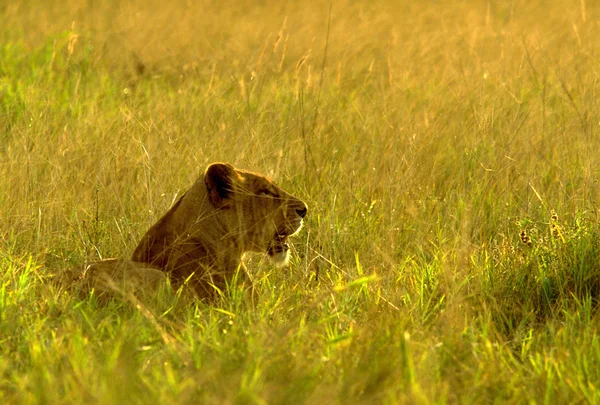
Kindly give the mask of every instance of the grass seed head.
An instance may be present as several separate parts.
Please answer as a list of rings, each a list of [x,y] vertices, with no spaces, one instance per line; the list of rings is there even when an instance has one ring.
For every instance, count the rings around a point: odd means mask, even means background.
[[[531,239],[528,235],[526,230],[522,230],[520,234],[521,241],[526,245],[531,247],[532,243]]]

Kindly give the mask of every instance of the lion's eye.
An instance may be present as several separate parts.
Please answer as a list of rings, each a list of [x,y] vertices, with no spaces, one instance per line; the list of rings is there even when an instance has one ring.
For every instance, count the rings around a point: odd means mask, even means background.
[[[273,197],[277,197],[277,195],[275,193],[268,189],[263,189],[259,191],[258,195],[263,195]]]

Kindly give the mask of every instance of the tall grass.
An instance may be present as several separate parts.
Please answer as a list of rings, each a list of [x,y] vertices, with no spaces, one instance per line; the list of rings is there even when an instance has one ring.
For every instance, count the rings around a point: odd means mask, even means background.
[[[600,9],[594,2],[409,2],[334,2],[331,9],[320,2],[190,2],[38,1],[0,4],[0,395],[4,403],[534,403],[599,402],[600,345],[597,312],[600,289],[600,253],[598,220]],[[101,303],[93,293],[82,297],[53,286],[52,277],[72,265],[109,257],[128,257],[142,235],[212,161],[227,161],[268,175],[310,205],[305,227],[297,238],[291,267],[277,270],[260,255],[247,258],[259,292],[253,305],[234,284],[218,305],[184,303],[172,292],[150,303],[127,298]]]

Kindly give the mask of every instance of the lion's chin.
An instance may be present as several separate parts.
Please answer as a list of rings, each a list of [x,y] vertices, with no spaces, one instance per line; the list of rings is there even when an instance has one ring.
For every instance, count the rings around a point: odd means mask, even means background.
[[[287,265],[289,260],[290,252],[290,247],[286,239],[288,238],[278,238],[270,243],[267,249],[267,254],[276,265],[280,267]]]
[[[290,254],[288,249],[288,251],[278,253],[271,255],[270,253],[269,256],[274,263],[277,267],[283,267],[287,265],[289,261]]]

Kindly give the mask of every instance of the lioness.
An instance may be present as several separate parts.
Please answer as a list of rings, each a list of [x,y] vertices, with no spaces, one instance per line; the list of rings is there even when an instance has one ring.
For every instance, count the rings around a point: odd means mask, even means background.
[[[247,252],[266,252],[277,264],[285,265],[289,257],[288,237],[297,233],[307,212],[307,204],[281,189],[264,176],[236,168],[226,163],[213,163],[185,194],[145,234],[132,255],[132,260],[166,272],[170,277],[172,284],[176,287],[187,281],[200,298],[213,298],[232,278],[240,266],[242,257]]]
[[[175,288],[185,283],[191,287],[200,299],[214,299],[241,266],[241,274],[246,275],[241,260],[245,252],[266,252],[278,265],[285,265],[289,258],[288,237],[298,232],[307,211],[307,204],[286,192],[261,175],[238,169],[226,163],[212,163],[193,185],[145,234],[135,250],[131,260],[109,259],[91,263],[82,269],[66,271],[61,278],[62,283],[83,290],[95,289],[99,293],[121,292],[145,295],[154,294],[161,285],[165,285],[167,276]]]

